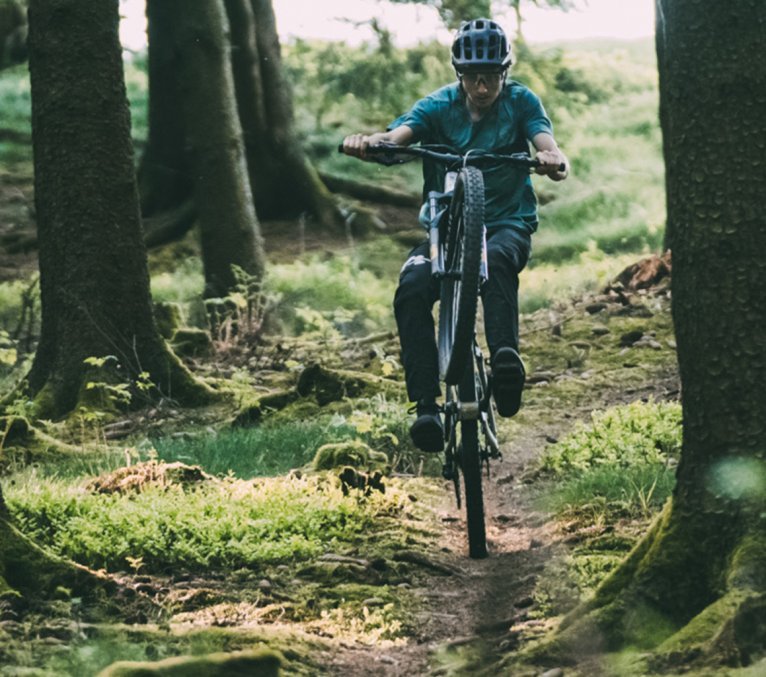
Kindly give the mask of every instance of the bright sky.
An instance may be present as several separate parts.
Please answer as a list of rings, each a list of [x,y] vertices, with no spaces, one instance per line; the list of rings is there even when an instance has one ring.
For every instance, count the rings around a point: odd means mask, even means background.
[[[377,0],[273,0],[280,37],[284,40],[294,36],[308,38],[336,39],[351,43],[360,43],[372,35],[368,27],[353,25],[376,17],[393,33],[397,44],[403,46],[436,37],[448,44],[451,34],[443,29],[433,9],[408,5],[394,5]],[[578,0],[579,9],[565,12],[528,6],[523,9],[525,19],[524,34],[529,42],[544,42],[592,37],[638,38],[652,35],[654,26],[653,0]],[[124,18],[121,27],[123,43],[131,49],[140,49],[145,43],[144,0],[121,0],[121,12]],[[496,17],[509,33],[516,31],[513,16],[510,12],[506,17]]]

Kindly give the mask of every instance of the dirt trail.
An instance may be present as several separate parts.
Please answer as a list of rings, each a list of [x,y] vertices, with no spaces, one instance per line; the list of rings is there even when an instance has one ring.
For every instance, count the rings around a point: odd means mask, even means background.
[[[504,459],[492,464],[490,479],[484,483],[488,542],[490,554],[486,559],[474,560],[468,557],[463,513],[456,506],[452,484],[445,482],[442,512],[443,530],[436,557],[456,570],[455,576],[430,576],[416,592],[424,604],[418,619],[418,632],[405,647],[386,650],[343,649],[327,667],[328,674],[349,675],[435,675],[468,674],[472,669],[465,663],[480,655],[487,659],[499,657],[518,646],[516,635],[509,632],[514,623],[524,623],[536,577],[549,556],[552,538],[541,516],[533,511],[521,495],[518,479],[544,446],[539,430],[532,430],[503,446]]]

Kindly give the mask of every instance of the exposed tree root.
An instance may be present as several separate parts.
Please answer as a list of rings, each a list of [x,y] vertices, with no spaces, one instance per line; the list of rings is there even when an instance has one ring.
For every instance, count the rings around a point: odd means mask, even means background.
[[[766,652],[766,534],[760,521],[728,520],[720,514],[690,517],[679,513],[670,501],[647,533],[619,568],[606,579],[592,599],[578,607],[565,618],[554,635],[525,653],[525,658],[542,663],[577,662],[592,655],[632,648],[653,653],[650,662],[659,667],[691,663],[747,666]],[[720,545],[716,550],[709,548],[715,541]]]
[[[110,666],[100,673],[98,677],[135,677],[195,675],[204,675],[208,677],[225,677],[240,675],[256,675],[260,677],[275,677],[279,675],[283,659],[279,653],[271,650],[263,649],[233,653],[218,653],[201,656],[184,656],[171,658],[156,662],[135,662],[121,661]]]

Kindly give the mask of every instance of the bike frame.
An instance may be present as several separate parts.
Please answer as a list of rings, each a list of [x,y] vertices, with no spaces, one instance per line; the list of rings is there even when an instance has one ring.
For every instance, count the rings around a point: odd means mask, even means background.
[[[466,345],[466,338],[470,341],[471,356],[465,366],[465,374],[461,376],[462,364],[454,367],[451,361],[443,376],[447,390],[447,401],[445,407],[445,460],[442,473],[445,479],[453,480],[458,507],[462,507],[459,477],[463,472],[466,489],[466,508],[470,556],[479,558],[487,555],[481,475],[485,466],[489,476],[490,459],[501,458],[485,361],[476,337],[474,317],[472,334],[462,331],[461,345]],[[475,150],[462,154],[444,146],[399,146],[382,144],[366,150],[378,162],[385,165],[401,164],[417,157],[428,158],[444,164],[447,170],[442,191],[430,191],[427,196],[429,220],[428,233],[432,277],[439,282],[452,280],[472,286],[476,281],[476,267],[472,267],[470,275],[464,279],[462,260],[459,268],[447,269],[445,251],[450,229],[457,226],[451,222],[454,215],[461,224],[464,217],[454,212],[452,203],[460,172],[468,167],[500,162],[513,164],[530,171],[540,164],[525,154],[501,154]],[[479,253],[477,294],[488,276],[486,224],[481,222],[480,251],[476,250],[476,235],[472,236],[472,252]],[[465,183],[475,170],[466,170],[461,180],[465,192]],[[464,230],[460,236],[461,247],[466,243]],[[476,221],[471,232],[477,234]],[[480,175],[478,186],[484,186]],[[469,316],[475,312],[474,304]],[[465,323],[464,330],[471,326]]]

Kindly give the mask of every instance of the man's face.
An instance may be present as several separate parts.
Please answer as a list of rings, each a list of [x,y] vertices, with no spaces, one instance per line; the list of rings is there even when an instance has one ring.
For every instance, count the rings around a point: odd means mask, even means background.
[[[478,71],[476,72],[465,72],[460,74],[460,78],[467,97],[472,105],[479,111],[487,110],[495,101],[499,95],[503,85],[504,75],[503,71]]]

